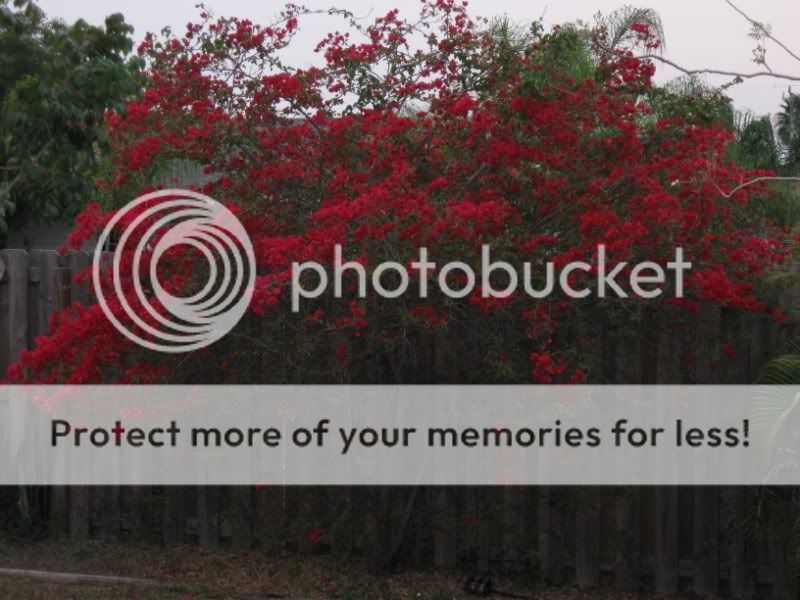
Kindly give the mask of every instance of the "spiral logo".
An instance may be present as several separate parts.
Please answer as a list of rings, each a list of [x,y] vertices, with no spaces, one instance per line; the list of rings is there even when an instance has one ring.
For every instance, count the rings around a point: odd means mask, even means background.
[[[168,353],[187,352],[208,346],[228,333],[239,321],[247,309],[253,292],[256,270],[252,244],[243,226],[232,212],[210,197],[189,190],[169,189],[140,196],[115,213],[101,234],[93,257],[92,274],[94,289],[103,312],[119,332],[147,349]],[[188,296],[176,296],[163,287],[158,275],[160,260],[170,266],[178,246],[188,247],[203,256],[207,265],[205,284],[196,292],[193,287]],[[101,283],[101,274],[107,266],[103,251],[115,230],[119,236],[113,255],[112,274],[114,295],[109,298]],[[135,330],[123,324],[118,316],[123,314],[134,324]],[[145,313],[151,318],[147,321],[141,317]]]

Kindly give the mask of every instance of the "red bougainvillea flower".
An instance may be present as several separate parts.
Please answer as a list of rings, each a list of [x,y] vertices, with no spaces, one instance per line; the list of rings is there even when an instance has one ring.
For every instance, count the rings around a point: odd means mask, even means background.
[[[320,528],[313,528],[308,531],[307,535],[307,539],[310,543],[315,544],[319,544],[321,541],[324,534],[324,530]]]

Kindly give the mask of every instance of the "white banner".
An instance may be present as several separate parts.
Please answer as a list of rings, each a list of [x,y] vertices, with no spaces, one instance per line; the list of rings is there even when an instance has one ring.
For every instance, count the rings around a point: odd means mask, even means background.
[[[15,386],[0,387],[0,485],[763,485],[800,485],[800,450],[797,403],[800,387],[715,386]]]

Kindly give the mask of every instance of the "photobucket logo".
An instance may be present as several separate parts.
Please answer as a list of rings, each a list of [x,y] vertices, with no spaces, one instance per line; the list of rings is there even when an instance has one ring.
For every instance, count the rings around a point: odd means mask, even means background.
[[[490,247],[483,244],[481,253],[480,294],[482,298],[507,298],[517,293],[520,288],[530,297],[536,299],[546,298],[553,294],[557,283],[566,297],[577,299],[586,298],[594,292],[599,299],[611,296],[628,299],[629,295],[620,283],[620,276],[626,272],[627,287],[635,298],[653,299],[662,295],[669,279],[667,271],[671,271],[674,278],[672,286],[676,299],[684,296],[684,274],[693,265],[684,259],[683,248],[676,248],[673,260],[666,264],[666,270],[661,264],[651,261],[641,262],[631,266],[625,261],[609,265],[605,246],[598,245],[596,265],[581,261],[567,262],[556,277],[554,262],[545,264],[544,283],[534,284],[531,262],[524,262],[521,277],[517,269],[509,262],[492,260]],[[381,297],[391,299],[400,297],[408,292],[412,277],[405,265],[397,262],[382,262],[373,271],[369,279],[365,265],[355,261],[343,262],[341,245],[336,245],[334,253],[333,276],[334,297],[343,298],[344,274],[349,272],[357,275],[358,297],[366,298],[368,278],[375,293]],[[460,261],[449,262],[438,268],[436,263],[429,260],[427,248],[419,248],[418,259],[410,264],[412,271],[416,271],[419,298],[427,298],[429,294],[429,279],[435,279],[440,291],[447,297],[459,299],[474,293],[479,277],[470,265]],[[317,262],[292,263],[292,312],[299,312],[301,299],[317,299],[329,289],[328,269]],[[310,277],[304,277],[307,271],[316,274],[315,286],[307,288]],[[389,288],[384,281],[384,275],[391,274],[395,287]],[[576,287],[575,276],[582,272],[586,274],[580,287]],[[453,278],[459,281],[457,286],[452,285]],[[596,285],[588,284],[592,279]]]
[[[208,346],[228,333],[239,321],[247,309],[253,292],[256,268],[252,244],[244,228],[234,214],[212,198],[192,191],[171,189],[140,196],[117,212],[102,232],[94,256],[92,268],[93,285],[100,306],[115,328],[129,339],[148,349],[169,353],[187,352]],[[200,290],[188,296],[177,296],[164,289],[158,277],[159,262],[177,246],[191,246],[204,257],[207,264],[207,279]],[[112,264],[113,298],[109,298],[101,283],[102,270],[107,267],[102,253],[114,231],[119,229],[121,225],[125,226],[117,242]],[[124,324],[111,307],[112,299],[134,326]],[[130,288],[129,277],[132,281],[134,296],[129,300],[126,293]]]

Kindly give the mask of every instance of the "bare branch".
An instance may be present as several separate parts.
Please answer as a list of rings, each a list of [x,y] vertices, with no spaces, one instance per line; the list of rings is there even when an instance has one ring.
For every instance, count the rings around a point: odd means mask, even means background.
[[[788,54],[796,60],[800,62],[800,56],[789,49],[786,45],[776,38],[765,28],[763,24],[757,21],[752,18],[739,8],[730,0],[725,0],[726,3],[749,22],[753,26],[759,29],[765,36],[784,50]]]
[[[609,54],[622,58],[632,58],[642,60],[655,60],[672,67],[681,72],[687,75],[719,75],[743,79],[751,79],[765,77],[800,82],[800,75],[789,75],[768,71],[764,71],[749,73],[743,73],[732,71],[705,68],[697,69],[692,69],[684,67],[668,59],[656,54],[649,54],[629,56],[625,53],[620,51],[607,48],[597,45],[601,50]]]
[[[766,77],[791,81],[800,81],[800,76],[795,76],[772,72],[768,70],[750,73],[743,73],[731,71],[705,68],[697,69],[691,69],[683,67],[672,61],[664,58],[659,55],[648,54],[634,57],[640,59],[652,59],[657,60],[678,70],[688,75],[718,75],[744,79],[752,79],[762,77]]]
[[[714,184],[717,189],[722,196],[729,199],[737,192],[749,186],[762,182],[792,181],[796,182],[800,182],[800,177],[793,177],[789,176],[785,177],[779,176],[765,176],[761,177],[758,177],[748,181],[734,188],[728,193],[724,192],[720,187]]]

